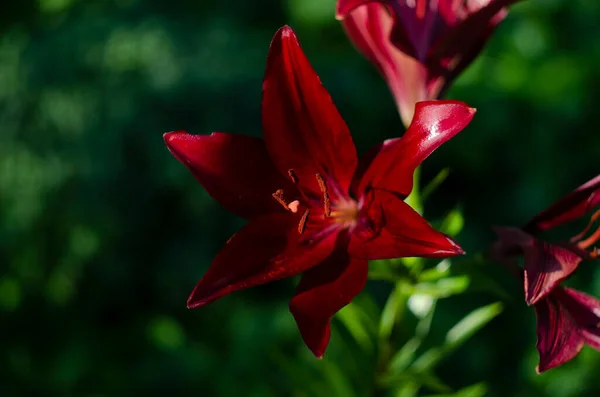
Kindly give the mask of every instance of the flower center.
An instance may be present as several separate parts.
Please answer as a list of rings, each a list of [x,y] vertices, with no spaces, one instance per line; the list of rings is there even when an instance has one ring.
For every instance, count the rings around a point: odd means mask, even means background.
[[[301,204],[307,207],[304,211],[299,221],[298,228],[298,233],[303,234],[306,229],[311,213],[311,225],[314,221],[319,229],[348,228],[356,224],[359,216],[359,206],[357,202],[343,194],[337,189],[333,189],[333,200],[326,180],[319,172],[315,176],[321,195],[320,199],[309,199],[304,193],[300,192],[304,199],[302,202],[297,199],[290,201],[286,198],[283,189],[279,189],[271,195],[285,209],[295,214],[299,212]],[[289,170],[288,174],[293,183],[298,184],[298,178],[294,170]]]
[[[351,200],[343,200],[337,203],[334,207],[334,209],[331,213],[331,218],[337,223],[342,225],[342,227],[350,227],[354,225],[358,221],[359,215],[359,208],[358,204],[355,200],[349,199]]]

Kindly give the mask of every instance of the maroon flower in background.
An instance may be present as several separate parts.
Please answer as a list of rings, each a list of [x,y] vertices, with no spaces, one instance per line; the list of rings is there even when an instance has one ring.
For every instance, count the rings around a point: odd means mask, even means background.
[[[561,287],[556,287],[548,296],[534,305],[537,319],[537,346],[540,356],[540,360],[536,370],[540,373],[563,364],[576,356],[585,343],[600,351],[600,301],[588,295],[573,289]]]
[[[568,222],[582,217],[591,211],[600,204],[600,174],[549,207],[534,217],[521,228],[499,227],[495,229],[500,238],[500,242],[495,251],[501,253],[500,257],[516,253],[524,255],[524,285],[526,302],[531,305],[536,303],[550,293],[552,289],[574,272],[582,260],[597,257],[598,249],[592,247],[600,237],[600,228],[585,238],[593,224],[600,216],[600,210],[593,214],[587,227],[580,233],[573,237],[569,241],[551,244],[534,236],[542,232],[547,231]]]
[[[598,258],[599,250],[593,246],[600,238],[600,228],[589,234],[591,227],[600,217],[600,209],[593,213],[589,223],[583,231],[566,242],[549,243],[533,236],[582,217],[594,210],[600,203],[600,174],[549,207],[533,218],[522,228],[498,227],[496,231],[500,239],[493,249],[493,255],[499,260],[512,265],[514,256],[523,256],[523,274],[526,303],[534,306],[537,318],[538,350],[541,358],[537,370],[542,372],[567,362],[577,354],[585,343],[600,350],[600,303],[594,298],[572,289],[561,287],[560,283],[572,274],[583,260]]]
[[[200,307],[232,292],[303,273],[302,277],[289,306],[306,344],[318,358],[323,355],[330,338],[330,318],[362,290],[366,282],[368,260],[411,256],[446,257],[462,254],[462,249],[449,237],[435,230],[403,201],[412,190],[414,169],[437,148],[464,128],[473,117],[475,110],[458,101],[424,102],[417,104],[414,121],[403,137],[386,141],[359,161],[348,129],[301,49],[292,28],[282,27],[271,42],[263,86],[262,112],[264,139],[220,133],[193,135],[180,131],[165,134],[165,142],[175,157],[186,165],[211,196],[232,212],[250,221],[227,242],[188,299],[188,308]]]
[[[506,7],[519,0],[338,0],[336,13],[353,43],[379,70],[384,77],[395,99],[404,124],[409,125],[412,118],[415,102],[440,98],[451,83],[474,59],[482,49],[496,26],[507,15]]]

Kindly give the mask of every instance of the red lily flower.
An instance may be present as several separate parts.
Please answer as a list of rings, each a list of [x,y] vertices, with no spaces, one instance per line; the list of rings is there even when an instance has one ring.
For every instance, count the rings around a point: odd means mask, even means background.
[[[598,248],[591,248],[600,238],[600,228],[585,237],[592,225],[600,216],[600,209],[595,212],[586,228],[567,242],[551,244],[533,236],[586,215],[600,204],[600,174],[552,205],[530,220],[522,229],[505,227],[495,229],[500,239],[491,252],[497,259],[514,268],[515,264],[510,257],[523,256],[524,271],[516,270],[517,275],[523,276],[526,302],[534,307],[537,319],[538,351],[541,359],[536,370],[540,373],[569,361],[576,356],[585,343],[600,350],[600,302],[594,298],[572,289],[561,287],[560,283],[573,273],[584,259],[598,258]]]
[[[585,343],[600,351],[600,301],[590,296],[570,288],[557,287],[545,298],[534,305],[537,319],[537,346],[540,356],[540,362],[536,369],[540,373],[570,361],[579,353]]]
[[[600,204],[600,174],[549,207],[531,219],[522,229],[506,227],[500,227],[495,229],[500,238],[500,242],[496,249],[500,256],[517,253],[524,256],[524,285],[526,302],[530,305],[539,301],[549,294],[553,289],[574,272],[582,260],[597,257],[599,250],[592,247],[600,238],[600,228],[586,237],[593,223],[600,218],[600,209],[593,214],[587,227],[567,242],[551,244],[533,236],[584,216]]]
[[[507,12],[506,7],[518,0],[374,0],[338,0],[336,13],[353,43],[379,70],[384,77],[395,99],[404,123],[407,127],[412,119],[415,102],[440,98],[454,79],[469,65],[482,49],[498,23],[504,18]]]
[[[414,169],[439,146],[463,129],[473,117],[475,110],[458,101],[425,102],[417,104],[414,122],[403,137],[386,141],[359,162],[351,135],[326,90],[301,49],[292,28],[283,27],[276,34],[270,46],[263,86],[262,112],[264,139],[221,133],[209,135],[191,135],[183,131],[166,133],[164,139],[169,149],[177,159],[186,165],[211,196],[232,212],[250,221],[228,241],[188,299],[188,308],[197,308],[235,291],[303,273],[302,277],[289,306],[306,344],[318,358],[323,355],[329,341],[331,317],[362,290],[366,282],[368,260],[409,256],[448,257],[465,253],[452,239],[434,229],[402,200],[412,191]]]

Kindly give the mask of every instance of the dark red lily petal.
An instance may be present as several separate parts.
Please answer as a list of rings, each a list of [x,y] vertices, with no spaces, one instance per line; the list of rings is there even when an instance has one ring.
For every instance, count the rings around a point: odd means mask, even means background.
[[[352,11],[356,8],[360,6],[382,0],[338,0],[336,7],[336,19],[342,19],[346,17],[348,13]]]
[[[581,256],[565,247],[545,242],[534,237],[518,228],[506,227],[495,227],[495,231],[499,236],[501,245],[506,253],[512,253],[519,249],[524,258],[524,281],[525,299],[528,305],[534,304],[544,298],[565,279],[575,271],[582,260]]]
[[[296,321],[300,332],[306,345],[316,357],[322,358],[330,339],[330,325],[331,319],[339,310],[352,301],[355,296],[362,291],[366,283],[368,271],[368,264],[366,260],[349,257],[346,249],[338,248],[323,262],[304,273],[290,304],[290,310]]]
[[[582,260],[580,256],[564,247],[547,243],[541,240],[532,238],[532,244],[525,247],[524,254],[524,273],[525,295],[526,302],[530,305],[535,303],[544,297],[548,294],[565,279],[575,271]]]
[[[342,25],[353,43],[378,69],[385,79],[389,88],[393,95],[405,126],[409,125],[413,117],[416,102],[431,99],[436,99],[440,88],[440,84],[431,84],[427,82],[428,76],[426,67],[408,55],[402,52],[392,44],[389,37],[394,21],[386,6],[380,3],[372,3],[355,9],[342,20]]]
[[[499,237],[487,250],[487,256],[494,261],[498,262],[504,266],[515,278],[521,280],[524,278],[522,265],[519,263],[519,259],[523,256],[523,250],[520,244],[519,235],[523,233],[520,229],[509,227],[492,227]],[[513,230],[517,231],[516,237],[513,237]]]
[[[437,60],[446,71],[444,72],[445,84],[440,90],[441,96],[456,77],[473,62],[474,59],[480,54],[488,40],[493,33],[498,24],[505,18],[508,12],[506,8],[509,2],[502,0],[496,0],[496,3],[505,3],[500,7],[500,11],[493,12],[499,4],[489,4],[485,5],[481,4],[478,6],[486,9],[482,11],[479,7],[479,12],[471,11],[476,13],[454,29],[440,43],[436,48],[432,57]],[[516,1],[510,1],[511,4]]]
[[[357,163],[356,150],[348,129],[323,85],[302,50],[294,33],[290,27],[285,26],[276,33],[271,44],[263,86],[262,114],[264,134],[266,146],[275,164],[283,175],[287,175],[289,169],[293,169],[298,177],[298,182],[302,187],[318,194],[321,194],[314,174],[320,174],[330,181],[335,181],[342,193],[347,193]]]
[[[537,347],[540,357],[539,364],[536,369],[539,374],[550,369],[566,363],[577,355],[584,345],[584,338],[568,311],[561,303],[560,296],[553,293],[544,299],[535,304],[534,307],[537,319]]]
[[[577,325],[585,339],[586,343],[595,349],[600,350],[600,300],[576,290],[569,288],[561,288],[557,289],[561,302],[567,309]]]
[[[464,252],[456,242],[444,234],[433,229],[425,219],[394,194],[383,190],[376,190],[369,193],[368,198],[361,211],[360,217],[362,224],[352,231],[349,246],[349,251],[351,256],[370,260],[406,257],[434,257],[438,258],[449,257],[464,254]]]
[[[457,7],[456,0],[441,0],[438,7],[440,15],[448,25],[462,28],[463,25],[466,25],[465,31],[469,28],[475,33],[480,33],[479,27],[486,25],[499,13],[504,13],[509,6],[522,0],[474,0],[461,2]],[[460,34],[457,38],[464,38]],[[458,32],[452,32],[453,35]]]
[[[533,237],[518,228],[512,227],[501,227],[497,226],[492,228],[499,238],[498,251],[496,253],[498,257],[507,256],[524,256],[524,246],[531,245],[533,240]]]
[[[415,170],[434,150],[453,137],[471,122],[476,110],[459,101],[443,100],[445,101],[427,101],[417,103],[413,120],[405,134],[400,138],[392,139],[384,142],[378,153],[373,159],[360,181],[357,194],[357,198],[364,192],[367,187],[392,191],[404,197],[409,195],[413,186],[413,175]]]
[[[457,10],[453,0],[440,2],[439,13],[451,28],[440,39],[433,50],[432,60],[442,63],[462,63],[462,70],[468,63],[464,59],[472,60],[481,50],[496,26],[504,19],[507,13],[507,7],[520,0],[494,0],[474,1],[464,5],[462,9]]]
[[[560,225],[576,219],[584,215],[595,207],[600,204],[600,175],[598,175],[559,200],[531,219],[523,228],[527,232],[535,234],[548,230]]]
[[[209,269],[195,287],[188,300],[187,308],[196,308],[210,303],[223,296],[232,292],[299,274],[316,265],[328,257],[335,247],[336,233],[325,234],[318,240],[306,242],[309,236],[298,234],[297,227],[299,217],[288,213],[276,213],[255,218],[233,236],[215,258]]]
[[[432,7],[429,0],[417,0],[410,6],[406,1],[398,0],[393,0],[388,2],[395,15],[395,23],[391,35],[391,40],[395,46],[405,53],[415,58],[420,62],[424,64],[430,63],[428,57],[438,38],[447,34],[450,28],[447,22],[440,16],[439,9],[442,7]],[[441,6],[445,0],[440,0]]]
[[[271,196],[278,189],[285,188],[287,193],[294,195],[295,187],[277,171],[270,159],[264,143],[261,139],[246,136],[221,133],[214,133],[210,135],[191,135],[184,131],[176,131],[164,134],[165,143],[173,155],[190,170],[195,177],[211,196],[230,212],[242,217],[249,218],[268,213],[284,211],[283,207]]]
[[[435,7],[430,0],[417,0],[412,5],[402,0],[391,0],[387,1],[379,0],[389,5],[395,15],[395,22],[391,35],[391,39],[400,50],[429,66],[434,73],[441,73],[443,69],[451,70],[464,57],[474,58],[473,52],[476,48],[480,49],[495,27],[502,19],[506,13],[505,7],[519,0],[490,0],[463,2],[452,0],[438,0]]]

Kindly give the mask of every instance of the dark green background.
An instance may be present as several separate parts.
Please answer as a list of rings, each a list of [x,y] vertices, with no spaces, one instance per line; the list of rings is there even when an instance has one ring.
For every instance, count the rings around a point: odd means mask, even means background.
[[[286,280],[232,295],[198,311],[185,309],[187,296],[223,243],[243,222],[219,208],[164,146],[162,133],[179,128],[202,134],[214,131],[260,135],[260,86],[270,39],[280,26],[290,23],[353,133],[360,152],[382,139],[401,135],[403,130],[387,87],[374,68],[355,51],[333,17],[334,0],[25,0],[4,2],[0,10],[0,396],[263,396],[312,395],[307,386],[334,375],[324,369],[340,349],[341,337],[333,339],[331,358],[315,361],[303,345],[287,306],[294,280]],[[422,174],[426,181],[448,165],[452,175],[427,203],[426,216],[433,221],[458,204],[463,208],[467,225],[458,239],[468,252],[482,251],[493,239],[490,224],[520,224],[550,202],[597,174],[600,145],[600,72],[600,3],[595,0],[526,0],[514,7],[476,63],[459,78],[449,95],[479,109],[470,126],[426,161]],[[505,312],[442,364],[437,374],[455,389],[485,380],[493,396],[595,396],[600,390],[600,354],[587,347],[573,362],[538,377],[534,369],[537,361],[533,311],[523,305],[520,288],[493,263],[484,264],[515,298],[505,302]],[[440,302],[431,342],[472,309],[497,298],[483,291]],[[587,292],[600,296],[600,272],[592,262],[581,269],[572,282]],[[310,369],[306,374],[281,370],[282,361]],[[384,296],[386,285],[370,283],[369,291]],[[368,367],[359,373],[366,379],[374,378]],[[345,357],[360,360],[350,349]]]

